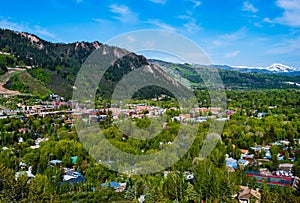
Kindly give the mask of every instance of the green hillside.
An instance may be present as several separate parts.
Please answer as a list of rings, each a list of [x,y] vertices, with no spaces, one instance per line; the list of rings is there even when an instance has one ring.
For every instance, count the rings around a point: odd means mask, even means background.
[[[10,78],[5,87],[13,90],[17,90],[24,93],[30,93],[40,95],[45,95],[52,92],[68,98],[72,97],[73,88],[77,74],[82,64],[93,51],[102,47],[111,51],[111,53],[116,53],[122,50],[116,47],[112,47],[96,42],[78,42],[66,44],[47,42],[34,35],[6,30],[0,30],[0,52],[6,54],[0,54],[0,75],[7,72],[7,67],[28,66],[32,67],[21,74],[17,74]],[[195,88],[202,89],[206,88],[198,72],[204,71],[209,67],[193,66],[186,64],[176,64],[160,61],[148,60],[144,57],[128,52],[128,54],[111,65],[100,82],[99,81],[98,95],[105,98],[110,98],[113,90],[122,77],[131,71],[144,65],[149,65],[156,68],[160,67],[163,71],[156,72],[166,78],[170,76],[175,80],[184,85],[189,85]],[[221,78],[226,89],[260,89],[300,87],[292,84],[294,83],[300,83],[300,76],[287,76],[276,74],[252,73],[244,73],[236,71],[218,69]],[[169,94],[165,89],[153,86],[149,88],[144,88],[134,95],[135,97],[142,98],[150,98],[162,93]]]
[[[40,81],[32,77],[29,73],[25,71],[21,71],[13,75],[7,82],[4,86],[5,88],[13,90],[19,91],[22,93],[28,93],[39,96],[44,97],[48,96],[51,92],[48,88],[46,88],[44,84]]]
[[[295,88],[300,87],[292,84],[288,84],[287,82],[300,83],[300,76],[289,76],[277,74],[255,73],[246,73],[235,71],[221,69],[217,69],[224,85],[225,89],[255,89],[286,88]],[[205,88],[204,84],[201,77],[201,72],[209,71],[209,67],[194,66],[187,64],[175,64],[167,62],[152,60],[152,62],[160,66],[166,71],[175,77],[181,77],[186,79],[190,82],[192,86],[199,88]]]

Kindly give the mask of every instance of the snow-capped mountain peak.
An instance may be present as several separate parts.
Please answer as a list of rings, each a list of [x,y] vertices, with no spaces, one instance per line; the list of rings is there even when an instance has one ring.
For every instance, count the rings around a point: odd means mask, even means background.
[[[274,72],[290,72],[297,71],[297,69],[293,67],[284,65],[283,64],[275,63],[271,65],[266,68],[268,70]]]
[[[300,71],[295,68],[291,66],[284,65],[279,63],[275,63],[267,67],[259,67],[241,66],[230,66],[241,71],[253,72],[253,71],[258,72],[262,72],[285,73],[289,73],[298,71]]]

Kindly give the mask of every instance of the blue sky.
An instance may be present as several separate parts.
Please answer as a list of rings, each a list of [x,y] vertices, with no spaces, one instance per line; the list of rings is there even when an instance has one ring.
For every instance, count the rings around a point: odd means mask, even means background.
[[[197,43],[208,55],[215,64],[258,66],[267,66],[276,62],[300,68],[300,0],[294,0],[207,0],[124,0],[120,1],[100,0],[48,0],[43,1],[37,0],[27,1],[15,0],[15,1],[1,1],[0,27],[29,32],[49,41],[54,42],[95,41],[104,42],[120,34],[141,29],[163,29],[181,34]]]

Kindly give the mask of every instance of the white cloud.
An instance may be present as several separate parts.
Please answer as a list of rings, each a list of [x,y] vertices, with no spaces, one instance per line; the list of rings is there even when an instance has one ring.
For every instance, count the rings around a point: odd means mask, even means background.
[[[261,23],[257,22],[253,24],[255,25],[253,26],[260,28],[264,27],[263,26]]]
[[[149,0],[153,3],[160,4],[164,4],[168,1],[166,0]]]
[[[283,9],[294,10],[300,10],[300,4],[299,0],[277,0],[276,3],[277,6],[283,8]]]
[[[248,11],[254,13],[258,12],[258,9],[253,6],[255,5],[248,3],[250,2],[245,1],[244,3],[243,1],[243,9],[242,10],[244,11]]]
[[[243,38],[245,35],[246,29],[247,28],[243,27],[238,30],[234,32],[229,34],[225,34],[220,37],[223,40],[229,41],[233,41]]]
[[[287,38],[276,44],[274,44],[272,48],[268,50],[267,49],[267,54],[277,55],[284,54],[295,54],[299,53],[300,49],[300,36],[297,36],[293,38],[290,37],[292,36],[288,36]]]
[[[238,30],[234,32],[217,36],[216,36],[210,40],[209,45],[208,45],[210,49],[223,47],[227,47],[238,44],[238,43],[243,42],[244,39],[247,33],[246,34],[247,29],[244,27],[243,27]]]
[[[92,18],[92,20],[101,24],[104,24],[112,22],[110,21],[105,19],[97,18]]]
[[[266,18],[265,17],[263,21],[267,23],[273,23],[271,24],[278,23],[276,24],[286,25],[292,27],[300,27],[300,1],[298,0],[277,0],[276,3],[276,4],[279,8],[283,9],[283,12],[281,16],[274,19]]]
[[[4,18],[0,19],[0,27],[3,28],[12,30],[17,31],[23,31],[27,29],[28,27],[25,25],[21,23],[17,23],[13,22],[8,19],[2,19]]]
[[[275,19],[275,21],[281,24],[282,24],[294,27],[299,27],[300,25],[300,1],[298,0],[277,0],[276,5],[277,3],[277,6],[283,9],[284,9],[283,15],[280,17]]]
[[[35,33],[39,34],[43,36],[50,37],[48,38],[53,38],[54,40],[55,36],[55,35],[51,33],[44,28],[39,27],[41,26],[36,25],[35,27],[34,25],[34,29]]]
[[[138,19],[137,14],[131,11],[128,7],[124,5],[113,4],[109,6],[111,12],[117,14],[117,16],[114,16],[114,18],[122,22],[127,23],[133,23],[138,21]]]
[[[22,32],[27,32],[32,33],[38,35],[42,36],[40,37],[45,37],[55,39],[55,35],[51,33],[46,29],[41,27],[42,26],[37,25],[31,26],[25,23],[18,23],[14,22],[9,19],[2,18],[2,20],[0,17],[0,27],[3,28],[12,30]]]
[[[236,50],[237,51],[230,52],[225,54],[224,57],[227,58],[232,58],[237,56],[238,54],[239,56],[240,51]]]
[[[161,20],[155,19],[154,20],[150,20],[147,22],[158,27],[164,30],[170,31],[171,32],[175,32],[176,30],[177,29],[165,23],[160,21]]]
[[[131,42],[136,42],[137,41],[135,37],[131,36],[128,36],[127,38],[128,42],[133,43]]]
[[[194,9],[198,7],[202,4],[200,1],[193,0],[189,0],[193,3],[194,3],[193,9],[194,7]]]
[[[265,18],[264,17],[263,22],[268,23],[274,23],[274,21],[269,18]]]
[[[214,40],[210,43],[212,43],[212,45],[217,46],[222,46],[223,44],[224,43],[220,40]]]
[[[187,22],[183,24],[185,25],[183,25],[185,29],[189,32],[193,32],[201,29],[201,28],[197,23],[196,19],[192,17],[184,15],[180,15],[182,16],[179,16],[179,18],[186,21]]]

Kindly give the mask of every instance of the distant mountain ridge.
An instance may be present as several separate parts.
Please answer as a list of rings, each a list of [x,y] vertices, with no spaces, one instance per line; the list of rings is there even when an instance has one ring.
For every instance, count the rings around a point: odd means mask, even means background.
[[[294,67],[285,65],[278,63],[274,63],[269,66],[265,67],[246,66],[240,65],[241,66],[222,65],[214,64],[210,65],[194,64],[192,64],[196,67],[210,68],[211,67],[219,69],[234,71],[237,71],[247,73],[256,73],[254,72],[260,73],[279,74],[294,76],[300,75],[300,69],[298,69]],[[150,61],[157,62],[162,61],[160,62],[164,62],[166,61],[155,59],[150,59]]]
[[[247,69],[260,70],[264,70],[274,72],[293,72],[298,71],[297,69],[291,66],[284,65],[279,63],[275,63],[271,65],[266,67],[259,67],[243,66],[231,66],[231,67],[239,69]]]
[[[210,66],[183,64],[177,64],[156,60],[150,60],[141,55],[116,47],[105,45],[99,42],[77,42],[65,44],[48,42],[34,35],[27,33],[0,29],[0,56],[2,55],[3,62],[1,70],[3,75],[7,71],[6,67],[14,65],[14,67],[21,66],[26,68],[25,72],[10,79],[5,87],[22,92],[23,89],[30,91],[32,89],[38,89],[48,90],[61,96],[71,98],[73,91],[76,78],[81,66],[90,55],[96,50],[103,50],[102,55],[106,53],[106,49],[117,56],[119,52],[125,52],[128,54],[113,63],[104,75],[103,79],[99,83],[99,94],[105,98],[109,98],[117,83],[127,74],[133,70],[142,66],[147,66],[154,76],[158,74],[172,83],[179,83],[185,86],[190,85],[205,88],[202,83],[201,76],[197,75],[194,70],[196,68],[205,68],[214,67],[218,69],[226,89],[272,88],[292,88],[300,83],[300,74],[292,68],[281,65],[274,65],[267,69],[239,68],[223,65],[214,65]],[[168,93],[162,88],[152,87],[148,90],[144,89],[137,96],[150,98],[160,93]],[[40,81],[39,85],[44,85],[45,88],[33,88],[34,83],[30,83],[30,77]],[[282,73],[280,74],[264,74],[266,73]],[[32,87],[27,87],[29,83]]]
[[[276,74],[280,74],[293,76],[298,75],[300,75],[300,70],[294,67],[285,65],[279,63],[275,63],[271,65],[266,67],[259,67],[243,66],[239,66],[221,65],[210,65],[213,67],[221,69],[228,70],[243,72],[250,72],[248,73],[255,72],[261,73]]]
[[[245,89],[284,88],[299,88],[298,84],[300,83],[300,75],[273,74],[269,71],[267,75],[265,71],[258,72],[254,71],[245,71],[245,69],[240,70],[226,65],[199,65],[183,64],[179,64],[157,60],[151,60],[151,62],[158,65],[168,72],[173,75],[174,78],[183,78],[190,82],[190,85],[195,87],[206,88],[199,74],[197,70],[198,69],[216,68],[218,71],[221,78],[226,89]]]

